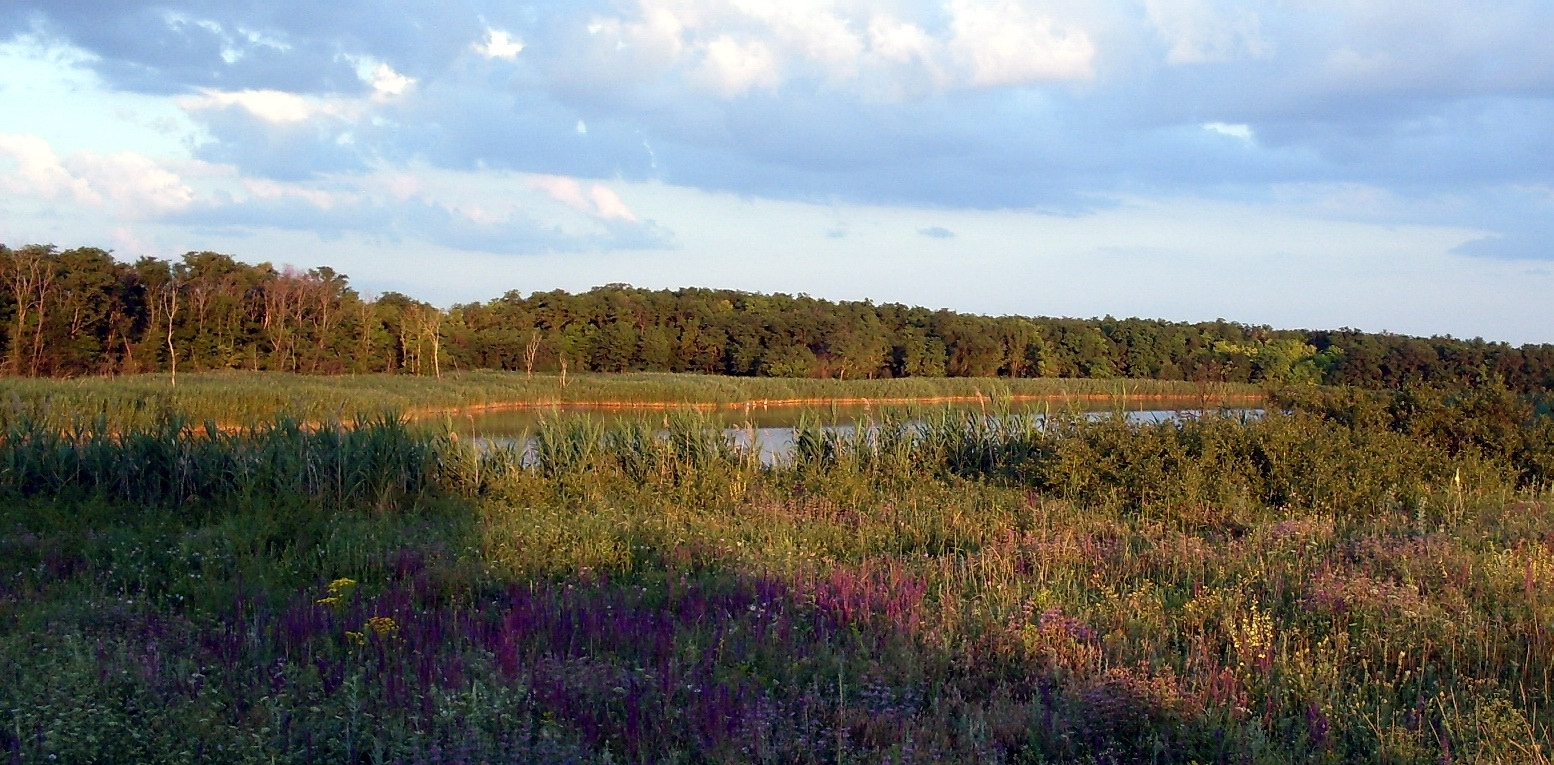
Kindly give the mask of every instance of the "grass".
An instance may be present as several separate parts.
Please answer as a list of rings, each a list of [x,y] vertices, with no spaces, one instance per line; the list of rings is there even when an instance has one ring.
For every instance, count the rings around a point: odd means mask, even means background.
[[[946,413],[917,424],[887,421],[845,433],[801,426],[792,460],[764,467],[693,413],[607,427],[586,418],[555,418],[536,432],[534,459],[380,421],[310,432],[285,423],[217,437],[172,424],[104,436],[12,427],[0,449],[0,750],[23,762],[1092,762],[1546,762],[1554,737],[1554,555],[1547,458],[1554,450],[1551,423],[1514,408],[1509,429],[1487,393],[1479,400],[1411,398],[1303,401],[1250,422],[1218,417],[1154,425]],[[139,479],[133,463],[151,477],[187,471],[199,481]]]
[[[473,371],[447,374],[441,379],[403,375],[374,375],[327,377],[281,373],[233,372],[181,375],[175,388],[164,374],[101,378],[0,380],[0,406],[13,417],[24,416],[60,429],[97,422],[110,429],[147,428],[170,414],[198,423],[209,420],[227,426],[252,426],[271,422],[280,415],[315,424],[379,416],[388,411],[413,414],[516,405],[545,406],[579,404],[640,406],[692,404],[722,406],[802,401],[815,402],[897,399],[986,398],[997,402],[1013,396],[1063,398],[1124,396],[1199,399],[1216,402],[1228,396],[1259,397],[1263,391],[1252,386],[1132,380],[989,379],[985,378],[910,378],[890,380],[856,380],[756,378],[657,373],[570,375],[564,387],[557,376],[492,371]]]

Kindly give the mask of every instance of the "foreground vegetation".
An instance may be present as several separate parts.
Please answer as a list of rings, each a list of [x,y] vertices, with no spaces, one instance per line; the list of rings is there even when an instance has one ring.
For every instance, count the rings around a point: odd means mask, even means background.
[[[1043,397],[1058,403],[1079,398],[1172,398],[1208,406],[1262,397],[1263,389],[1248,385],[1147,381],[1041,379],[922,378],[877,380],[741,378],[723,376],[656,373],[571,375],[564,380],[557,375],[478,371],[446,375],[440,380],[408,375],[314,376],[285,373],[228,372],[182,375],[174,387],[166,374],[65,379],[13,379],[0,382],[0,405],[12,416],[57,429],[88,427],[110,430],[148,429],[171,417],[201,425],[208,421],[224,426],[254,426],[285,417],[308,423],[347,422],[395,411],[414,416],[458,410],[514,405],[541,408],[572,405],[643,407],[694,405],[759,407],[803,402],[958,399],[984,399],[993,406],[1020,397]]]
[[[1317,383],[1393,389],[1412,384],[1471,385],[1496,377],[1516,391],[1554,388],[1554,344],[1520,346],[1446,337],[1426,339],[1355,331],[1282,330],[1223,321],[1184,323],[1151,320],[979,316],[926,308],[705,289],[649,290],[614,284],[581,293],[512,291],[489,301],[442,309],[396,292],[370,299],[351,288],[345,275],[323,266],[304,271],[247,264],[215,252],[191,252],[172,262],[150,258],[122,264],[100,248],[0,247],[0,370],[15,376],[66,376],[239,369],[324,374],[390,372],[431,376],[467,369],[616,373],[642,371],[795,378],[962,377],[1144,379],[1273,384]]]
[[[844,433],[803,427],[790,462],[766,468],[691,415],[607,429],[583,419],[556,420],[536,433],[529,454],[414,433],[392,418],[313,430],[283,423],[240,432],[200,432],[173,421],[131,432],[60,431],[17,419],[5,423],[0,460],[0,751],[21,762],[1350,762],[1545,762],[1554,738],[1554,512],[1554,425],[1502,389],[1462,397],[1415,390],[1393,396],[1301,394],[1253,422],[1217,417],[1156,425],[956,414]]]

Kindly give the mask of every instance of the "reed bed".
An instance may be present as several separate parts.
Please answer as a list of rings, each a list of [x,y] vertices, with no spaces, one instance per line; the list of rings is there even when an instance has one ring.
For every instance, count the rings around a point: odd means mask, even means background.
[[[281,423],[237,434],[198,434],[173,422],[150,432],[57,434],[11,425],[0,448],[0,490],[0,748],[17,761],[262,762],[1167,762],[1547,762],[1554,719],[1554,553],[1547,459],[1554,447],[1550,423],[1517,400],[1415,394],[1294,401],[1258,419],[1209,416],[1164,424],[974,413],[877,421],[848,431],[801,425],[792,458],[767,466],[691,413],[608,426],[581,417],[546,421],[528,449],[487,447],[457,434],[423,435],[392,419],[321,432]],[[262,478],[125,479],[127,461],[229,472],[268,453]],[[377,479],[355,491],[329,472]]]
[[[946,378],[909,378],[886,380],[747,378],[706,375],[657,373],[571,375],[565,382],[553,375],[474,370],[436,378],[386,374],[326,377],[268,372],[230,372],[181,375],[174,387],[166,375],[138,375],[102,378],[0,380],[0,410],[63,430],[100,419],[113,429],[146,429],[170,415],[201,423],[209,419],[229,428],[265,425],[283,416],[312,424],[381,416],[388,411],[414,416],[484,408],[578,406],[630,408],[781,406],[805,403],[930,400],[954,399],[995,403],[1015,397],[1041,397],[1059,401],[1082,398],[1166,398],[1207,401],[1212,405],[1227,398],[1245,401],[1261,397],[1263,390],[1252,386],[1135,380]]]

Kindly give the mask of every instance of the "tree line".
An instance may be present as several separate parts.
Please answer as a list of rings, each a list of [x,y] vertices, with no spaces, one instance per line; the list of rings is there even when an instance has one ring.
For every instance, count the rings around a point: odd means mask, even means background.
[[[99,248],[0,247],[0,369],[12,376],[64,376],[243,369],[325,374],[385,372],[427,375],[474,368],[543,372],[662,371],[793,377],[977,376],[1122,378],[1269,383],[1320,383],[1391,389],[1415,384],[1466,385],[1496,378],[1519,392],[1554,389],[1554,344],[1523,345],[1444,337],[1422,338],[1346,330],[1283,330],[1224,321],[1189,323],[1142,319],[1081,319],[976,315],[901,305],[710,289],[648,290],[615,283],[582,293],[509,291],[499,298],[442,309],[400,293],[366,296],[351,287],[346,276],[324,266],[306,270],[245,263],[215,252],[191,252],[171,261],[147,257],[125,264]]]

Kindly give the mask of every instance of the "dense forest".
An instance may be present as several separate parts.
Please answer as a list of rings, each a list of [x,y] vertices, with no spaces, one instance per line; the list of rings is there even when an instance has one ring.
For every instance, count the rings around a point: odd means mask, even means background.
[[[1307,382],[1391,388],[1422,382],[1448,386],[1497,378],[1516,391],[1554,388],[1554,344],[1514,346],[1477,339],[1421,338],[1355,331],[1279,330],[1224,321],[1187,323],[1154,320],[987,317],[926,308],[707,289],[647,290],[613,283],[584,293],[511,291],[500,297],[445,310],[396,292],[368,298],[350,287],[346,276],[324,266],[304,271],[243,262],[214,252],[191,252],[172,262],[148,257],[125,264],[99,248],[0,247],[0,355],[6,375],[63,376],[226,369],[278,370],[322,374],[389,372],[430,375],[470,368],[534,371],[666,371],[792,377],[980,376],[1122,378],[1281,383]]]

